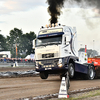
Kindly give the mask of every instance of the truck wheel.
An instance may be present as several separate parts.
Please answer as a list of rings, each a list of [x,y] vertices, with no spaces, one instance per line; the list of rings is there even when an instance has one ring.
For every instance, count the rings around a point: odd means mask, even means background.
[[[86,79],[93,80],[95,77],[95,71],[93,65],[90,65],[88,71],[87,76],[86,74]]]
[[[67,92],[70,87],[70,83],[69,76],[67,80],[66,78],[67,86]]]
[[[40,75],[41,79],[47,79],[48,77],[48,73],[42,72],[40,72]]]
[[[67,80],[66,78],[67,87],[67,91],[68,90],[70,86],[70,83],[69,76]],[[60,78],[62,81],[62,77],[63,77],[67,78],[65,75],[66,74],[62,74],[61,76],[60,74]]]
[[[73,63],[69,63],[68,71],[69,73],[69,77],[72,78],[74,77],[75,72]]]

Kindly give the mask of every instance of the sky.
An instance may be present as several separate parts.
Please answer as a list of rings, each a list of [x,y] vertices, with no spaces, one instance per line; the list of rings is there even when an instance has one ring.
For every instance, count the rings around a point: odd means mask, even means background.
[[[48,6],[48,5],[46,2],[46,0],[0,0],[0,34],[4,35],[5,37],[9,35],[10,30],[17,28],[22,30],[24,34],[28,32],[33,31],[36,33],[34,34],[38,34],[38,30],[39,31],[41,26],[46,26],[44,25],[51,23],[49,22],[50,16],[47,10]],[[65,1],[64,6],[61,10],[62,11],[60,16],[58,18],[58,23],[60,23],[60,24],[72,27],[76,27],[78,40],[78,44],[79,48],[81,47],[85,47],[86,44],[87,46],[87,48],[90,49],[94,49],[98,51],[100,54],[100,16],[99,9],[98,9],[94,7],[81,7],[78,5],[73,5],[73,6],[67,2],[66,3]]]

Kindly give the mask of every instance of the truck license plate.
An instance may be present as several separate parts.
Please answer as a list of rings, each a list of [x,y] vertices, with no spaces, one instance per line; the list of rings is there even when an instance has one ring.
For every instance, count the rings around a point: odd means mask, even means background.
[[[45,70],[51,70],[53,68],[45,68]]]

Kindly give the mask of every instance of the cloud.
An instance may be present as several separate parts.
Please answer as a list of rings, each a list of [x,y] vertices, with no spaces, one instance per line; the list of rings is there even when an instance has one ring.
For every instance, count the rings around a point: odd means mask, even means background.
[[[78,44],[79,47],[78,48],[79,50],[80,44],[82,44],[84,48],[86,44],[88,49],[92,49],[93,47],[93,40],[95,40],[95,50],[99,50],[100,53],[100,51],[99,46],[100,48],[100,43],[98,42],[100,39],[99,40],[100,36],[100,33],[99,35],[100,30],[100,26],[99,21],[100,23],[100,19],[99,17],[97,18],[91,18],[95,15],[97,14],[91,10],[93,9],[74,8],[63,8],[62,10],[63,14],[61,15],[59,19],[59,23],[64,24],[62,25],[66,25],[72,27],[76,27],[77,32]]]
[[[0,23],[5,23],[5,21],[0,21]]]
[[[8,14],[12,12],[24,11],[32,9],[36,7],[42,6],[46,6],[46,2],[45,4],[44,0],[0,0],[0,14]]]
[[[22,29],[24,33],[31,32],[29,31],[33,31],[37,34],[40,29],[41,26],[44,26],[49,23],[48,21],[50,16],[49,15],[47,11],[47,7],[43,6],[40,6],[35,9],[32,9],[27,11],[13,12],[12,14],[4,15],[1,16],[0,19],[1,22],[6,22],[4,23],[0,23],[0,29],[2,30],[2,34],[6,36],[7,35],[9,35],[10,30],[11,30],[16,27],[16,28],[21,29]]]

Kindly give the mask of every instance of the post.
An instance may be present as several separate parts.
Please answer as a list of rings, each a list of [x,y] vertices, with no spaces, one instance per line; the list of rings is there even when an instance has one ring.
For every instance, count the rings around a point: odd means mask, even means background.
[[[93,57],[94,55],[94,44],[95,40],[93,40]]]
[[[17,51],[17,43],[16,45],[16,59],[18,54]]]
[[[93,40],[93,51],[94,49],[94,44],[95,40]]]

